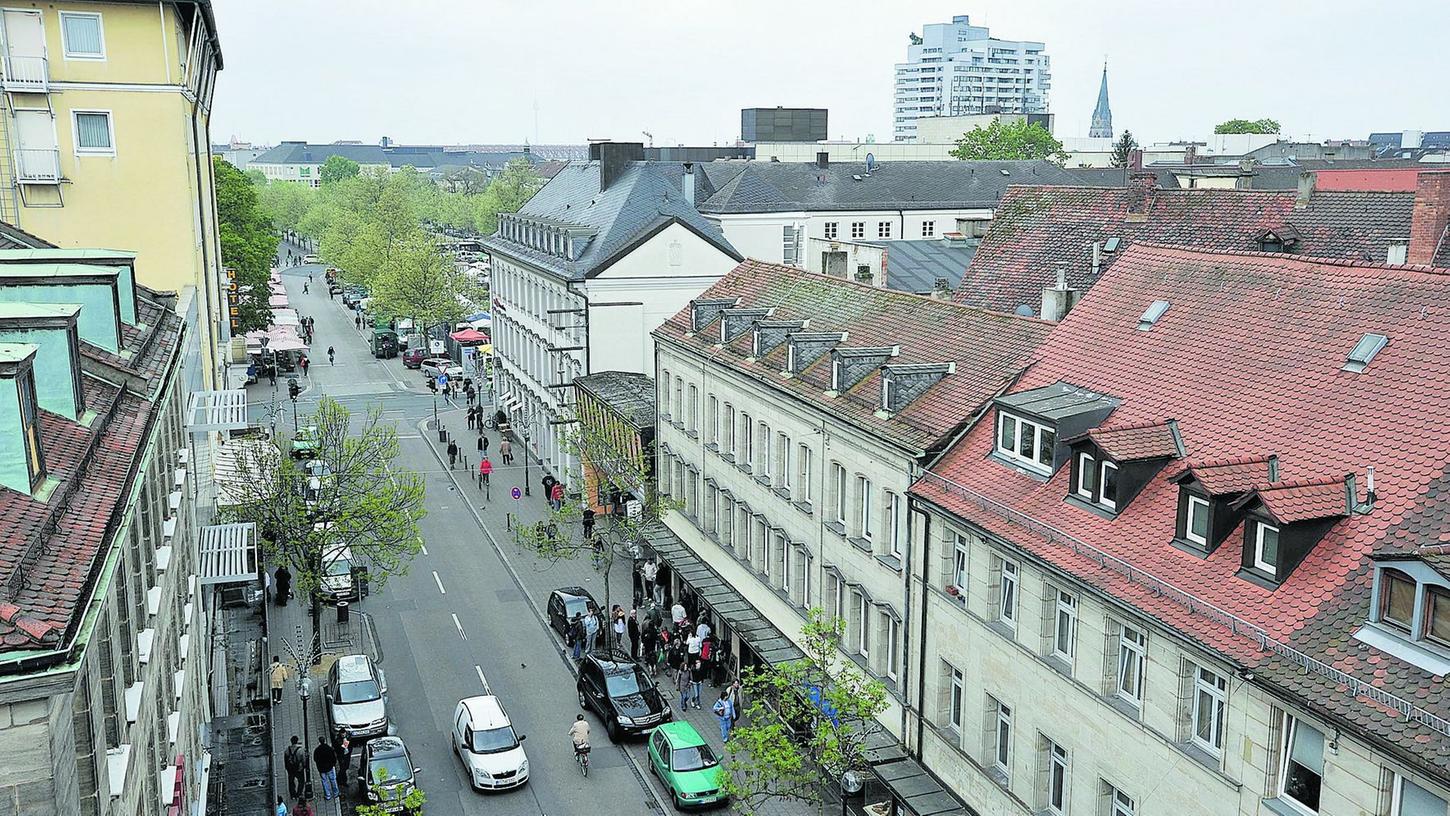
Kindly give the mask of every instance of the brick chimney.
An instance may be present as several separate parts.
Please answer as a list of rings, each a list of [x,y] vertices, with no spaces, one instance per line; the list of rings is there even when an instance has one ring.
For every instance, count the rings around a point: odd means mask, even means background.
[[[1419,172],[1413,208],[1407,261],[1411,264],[1431,264],[1440,243],[1444,238],[1447,226],[1450,222],[1450,169]]]
[[[1295,209],[1304,209],[1308,207],[1317,183],[1317,174],[1311,171],[1304,171],[1299,174],[1296,187]]]
[[[1135,170],[1128,173],[1128,207],[1127,220],[1131,222],[1146,222],[1158,185],[1157,171],[1148,170]]]

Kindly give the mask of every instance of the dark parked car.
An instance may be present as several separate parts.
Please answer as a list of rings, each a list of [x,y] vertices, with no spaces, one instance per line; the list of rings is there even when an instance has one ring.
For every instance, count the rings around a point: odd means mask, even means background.
[[[359,791],[368,803],[378,806],[388,813],[402,813],[406,811],[404,800],[416,787],[416,776],[422,769],[414,767],[412,758],[402,740],[396,737],[387,736],[370,740],[365,745],[358,769]]]
[[[567,627],[576,612],[583,614],[591,607],[598,609],[598,605],[586,589],[579,587],[566,587],[554,590],[550,595],[547,604],[547,612],[550,626],[562,637],[567,637]]]
[[[578,698],[582,708],[596,712],[604,722],[610,741],[617,742],[625,736],[644,733],[664,722],[672,720],[673,712],[646,672],[626,654],[598,652],[582,658],[577,684]]]
[[[331,280],[328,285],[328,292],[330,296],[340,294],[344,291],[342,284],[335,280]]]
[[[426,348],[418,348],[408,347],[401,355],[403,364],[406,368],[419,369],[423,361],[427,357]]]

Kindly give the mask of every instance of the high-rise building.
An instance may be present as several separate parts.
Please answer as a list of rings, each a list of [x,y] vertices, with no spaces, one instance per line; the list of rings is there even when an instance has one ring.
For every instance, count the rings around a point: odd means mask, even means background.
[[[1112,116],[1109,101],[1106,63],[1103,69],[1100,88],[1095,109],[1092,115],[1089,134],[1089,138],[1113,138]]]
[[[1047,113],[1051,74],[1050,61],[1041,42],[1001,40],[991,37],[989,28],[970,25],[968,15],[956,15],[950,23],[925,25],[921,37],[912,33],[906,61],[895,66],[894,141],[916,141],[915,119],[921,117],[997,113]]]

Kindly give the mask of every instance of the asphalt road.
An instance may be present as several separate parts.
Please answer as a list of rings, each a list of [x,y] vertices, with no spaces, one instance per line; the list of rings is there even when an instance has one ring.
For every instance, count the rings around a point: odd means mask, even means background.
[[[420,783],[428,798],[426,812],[432,816],[460,814],[534,814],[550,816],[654,813],[649,792],[623,750],[608,743],[598,725],[589,779],[580,777],[565,733],[578,710],[572,675],[541,621],[441,466],[420,427],[432,414],[435,399],[416,371],[404,369],[399,359],[375,361],[339,300],[328,301],[321,267],[299,267],[283,273],[293,308],[317,321],[310,376],[298,378],[304,389],[299,405],[303,418],[322,394],[334,397],[358,414],[375,407],[398,428],[402,448],[397,464],[425,475],[428,513],[420,524],[425,548],[406,575],[392,577],[358,606],[373,617],[382,650],[392,718],[422,771]],[[457,701],[486,690],[499,695],[524,743],[531,766],[531,782],[513,792],[484,794],[471,791],[459,760],[452,755],[448,730]],[[266,380],[250,389],[254,415],[264,419],[274,400]],[[284,378],[277,386],[278,428],[284,434],[293,421]],[[314,272],[310,294],[301,293],[308,270]],[[336,348],[336,364],[327,364],[327,346]]]

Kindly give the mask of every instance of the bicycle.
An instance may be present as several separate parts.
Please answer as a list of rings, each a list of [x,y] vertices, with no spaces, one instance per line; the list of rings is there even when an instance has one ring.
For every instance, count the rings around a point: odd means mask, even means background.
[[[581,775],[587,778],[589,770],[589,757],[590,747],[588,743],[583,743],[575,746],[575,754],[576,762],[580,769]]]

